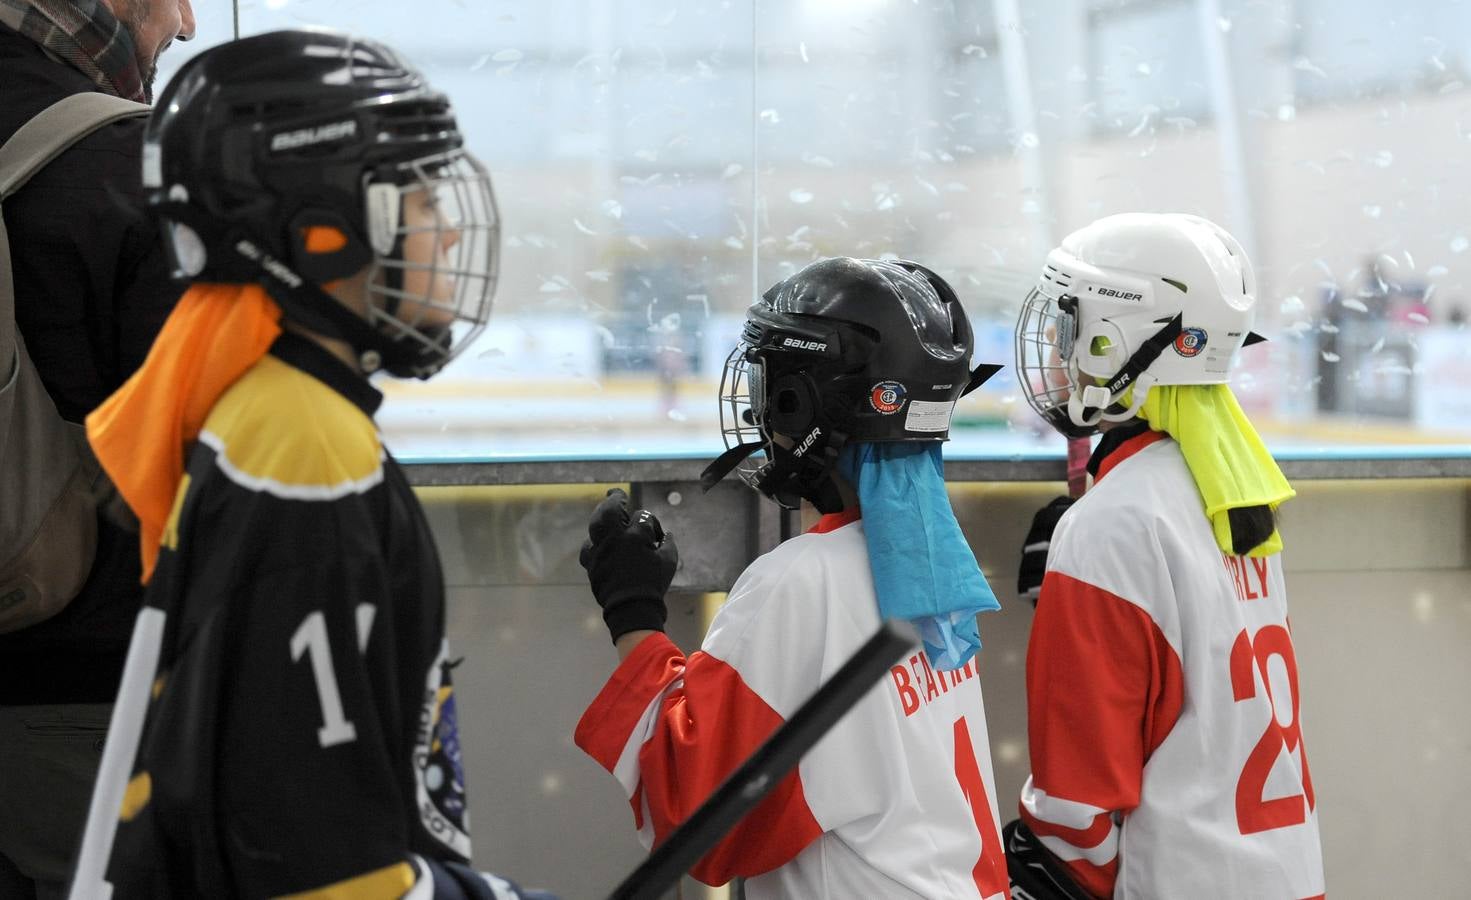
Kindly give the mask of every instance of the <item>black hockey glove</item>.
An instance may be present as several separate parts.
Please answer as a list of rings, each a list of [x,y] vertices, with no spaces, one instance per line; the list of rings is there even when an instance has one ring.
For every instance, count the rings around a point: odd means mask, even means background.
[[[1063,866],[1021,820],[1013,820],[1004,827],[1002,841],[1004,847],[1013,900],[1093,900],[1092,896],[1075,882]]]
[[[1017,586],[1018,594],[1036,606],[1045,573],[1048,553],[1053,533],[1061,517],[1075,501],[1069,497],[1058,497],[1037,512],[1025,539],[1020,564]]]
[[[589,522],[589,538],[580,550],[579,561],[588,572],[592,593],[603,610],[603,617],[614,643],[627,632],[645,629],[663,631],[667,613],[665,598],[678,564],[678,552],[672,536],[665,533],[656,517],[644,509],[629,512],[627,494],[614,487],[595,510]]]

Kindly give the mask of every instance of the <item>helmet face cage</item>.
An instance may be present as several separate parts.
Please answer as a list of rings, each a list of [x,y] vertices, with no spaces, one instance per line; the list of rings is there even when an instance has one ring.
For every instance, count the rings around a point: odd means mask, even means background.
[[[1077,373],[1073,364],[1073,354],[1077,328],[1076,299],[1070,295],[1055,298],[1034,287],[1024,301],[1015,332],[1016,369],[1022,392],[1029,404],[1038,414],[1058,428],[1071,423],[1068,407]]]
[[[373,269],[367,281],[369,321],[397,341],[410,346],[412,363],[402,372],[390,364],[393,373],[425,377],[439,370],[477,337],[488,320],[498,275],[500,224],[489,173],[474,156],[460,148],[397,165],[396,184],[368,186],[368,226],[374,249]],[[372,192],[386,190],[397,192],[386,201]]]
[[[769,441],[762,425],[766,389],[764,364],[758,359],[751,360],[752,345],[742,339],[728,356],[725,362],[719,392],[720,421],[723,441],[727,450],[740,446]],[[757,474],[765,462],[753,455],[742,462],[736,470],[737,475],[750,486],[755,487]]]

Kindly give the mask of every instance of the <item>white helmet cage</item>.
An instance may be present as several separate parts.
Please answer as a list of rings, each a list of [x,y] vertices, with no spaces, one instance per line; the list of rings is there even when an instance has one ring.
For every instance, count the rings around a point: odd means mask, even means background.
[[[1076,437],[1094,433],[1102,421],[1123,421],[1136,416],[1152,385],[1225,384],[1238,349],[1262,339],[1253,333],[1257,287],[1252,267],[1240,244],[1220,226],[1194,215],[1133,213],[1107,217],[1073,233],[1049,254],[1040,278],[1023,303],[1015,333],[1016,365],[1023,393],[1034,410],[1065,434]],[[1121,402],[1133,390],[1127,405]]]
[[[489,173],[473,155],[461,148],[398,164],[391,180],[371,179],[365,186],[366,218],[374,258],[367,285],[369,322],[397,341],[415,345],[414,362],[408,371],[393,373],[423,377],[440,369],[468,346],[487,324],[498,277],[500,220]],[[430,215],[414,214],[416,204],[428,209]]]

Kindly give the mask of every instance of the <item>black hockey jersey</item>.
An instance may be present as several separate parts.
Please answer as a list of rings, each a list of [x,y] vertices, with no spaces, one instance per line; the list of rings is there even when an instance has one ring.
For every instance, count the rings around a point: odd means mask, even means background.
[[[401,896],[416,880],[412,855],[447,861],[470,857],[462,764],[444,626],[444,582],[429,528],[401,469],[387,453],[371,417],[382,397],[360,377],[312,342],[288,333],[217,401],[190,455],[145,602],[168,616],[159,672],[108,872],[117,897]]]

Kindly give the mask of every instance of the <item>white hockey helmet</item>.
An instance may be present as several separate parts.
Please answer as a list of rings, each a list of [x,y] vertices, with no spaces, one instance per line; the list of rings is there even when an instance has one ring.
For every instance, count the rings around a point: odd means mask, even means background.
[[[1092,435],[1102,421],[1123,421],[1136,416],[1151,385],[1225,384],[1238,349],[1263,339],[1253,333],[1257,288],[1253,269],[1238,241],[1216,224],[1194,215],[1131,213],[1105,217],[1069,235],[1047,258],[1041,277],[1024,302],[1015,333],[1018,376],[1030,406],[1070,438]],[[1130,403],[1121,402],[1132,387]]]

